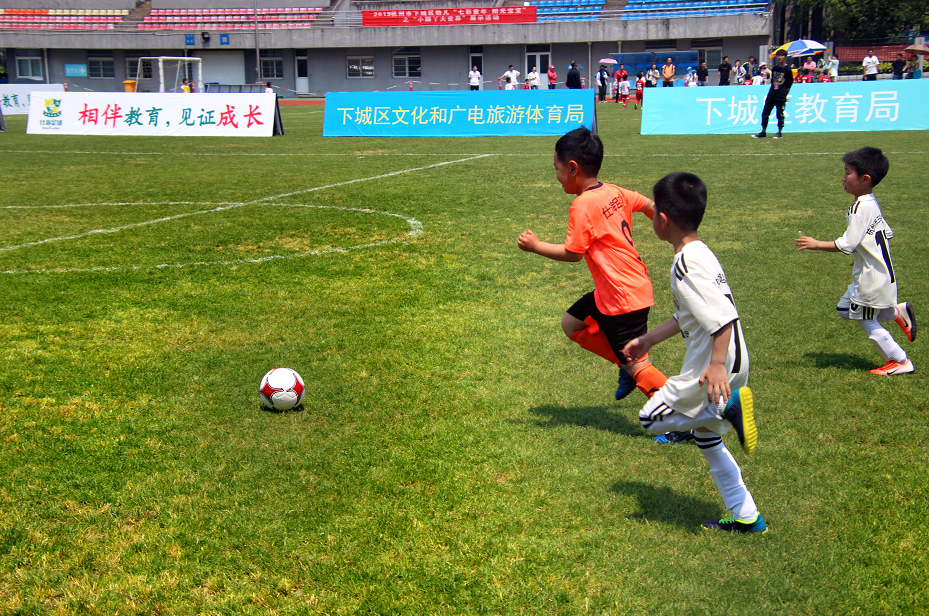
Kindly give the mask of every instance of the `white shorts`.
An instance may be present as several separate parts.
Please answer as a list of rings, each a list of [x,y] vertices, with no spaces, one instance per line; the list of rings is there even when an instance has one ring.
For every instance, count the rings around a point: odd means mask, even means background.
[[[661,434],[673,428],[662,429],[662,425],[670,413],[676,413],[697,420],[699,425],[719,434],[726,434],[731,425],[719,416],[717,405],[708,402],[706,385],[700,387],[697,379],[678,382],[678,376],[668,380],[672,387],[667,387],[667,383],[647,401],[640,413],[640,418],[648,418],[654,421],[648,431],[655,434]],[[730,375],[730,388],[734,390],[748,385],[748,371]],[[693,407],[696,400],[700,401],[696,408]]]
[[[894,309],[891,307],[873,307],[855,303],[851,301],[852,290],[851,285],[846,292],[840,299],[836,308],[840,316],[853,320],[879,320],[882,322],[889,322],[894,317],[886,318],[889,313],[881,314],[882,311]]]

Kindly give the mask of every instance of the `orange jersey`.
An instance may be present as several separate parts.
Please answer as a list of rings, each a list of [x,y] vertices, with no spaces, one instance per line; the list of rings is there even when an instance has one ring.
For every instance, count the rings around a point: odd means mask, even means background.
[[[573,200],[569,214],[569,223],[565,247],[570,252],[583,254],[595,283],[594,297],[599,310],[606,315],[619,315],[653,306],[652,286],[645,265],[641,260],[632,240],[631,231],[631,217],[633,212],[642,210],[648,201],[645,195],[610,184],[603,183],[587,190]]]

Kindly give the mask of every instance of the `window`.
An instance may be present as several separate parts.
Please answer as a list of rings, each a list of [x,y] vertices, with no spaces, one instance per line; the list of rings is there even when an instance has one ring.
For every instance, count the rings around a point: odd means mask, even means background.
[[[422,76],[420,47],[400,47],[393,50],[393,77],[398,78],[417,78]]]
[[[30,50],[25,49],[17,51],[16,57],[17,77],[23,79],[33,79],[38,80],[42,79],[42,62],[39,50]]]
[[[138,74],[139,58],[152,55],[148,52],[137,51],[134,55],[125,55],[125,71],[126,79],[135,80],[140,78]],[[153,79],[152,66],[152,60],[145,60],[142,64],[142,73],[141,78],[146,79]]]
[[[722,38],[700,38],[700,39],[691,39],[691,49],[712,48],[722,48],[723,40]]]
[[[277,50],[260,50],[260,67],[262,80],[273,79],[284,79],[283,60],[283,51],[279,49]]]
[[[87,54],[88,78],[111,79],[115,78],[115,66],[111,51],[94,51]]]
[[[672,39],[670,40],[647,40],[645,43],[645,51],[666,50],[677,50],[677,39]]]
[[[368,56],[347,56],[347,72],[346,74],[348,78],[372,78],[375,76],[373,55]]]

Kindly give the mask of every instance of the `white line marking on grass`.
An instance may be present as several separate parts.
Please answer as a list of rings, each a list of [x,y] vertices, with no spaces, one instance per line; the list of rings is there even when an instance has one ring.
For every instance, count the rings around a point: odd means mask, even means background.
[[[82,233],[45,239],[14,245],[0,247],[0,253],[48,243],[78,239],[92,235],[116,233],[127,229],[140,227],[196,215],[224,211],[249,205],[260,204],[296,195],[367,181],[387,178],[406,173],[430,169],[490,156],[488,153],[464,158],[362,178],[261,198],[246,202],[225,204],[209,209],[196,211],[105,229],[94,229]],[[153,266],[126,266],[122,268],[74,268],[43,270],[10,270],[0,271],[4,274],[29,273],[60,273],[75,272],[116,271],[122,269],[143,269],[177,267],[194,265],[249,263],[258,263],[274,259],[291,258],[287,256],[276,255],[254,260],[224,261],[189,264],[164,264]],[[421,222],[386,212],[379,212],[372,210],[356,209],[358,211],[403,217],[411,226],[411,234],[407,234],[404,238],[417,237],[422,231]],[[304,255],[323,254],[376,246],[400,240],[396,239],[343,249],[334,249],[326,251],[311,251]],[[122,205],[145,205],[142,203],[125,203]],[[327,206],[305,206],[322,208]],[[88,204],[89,208],[96,204]]]
[[[335,210],[389,216],[404,220],[411,228],[404,234],[395,238],[345,247],[334,248],[323,250],[314,250],[288,255],[272,255],[251,259],[226,260],[168,264],[166,263],[146,266],[134,265],[106,267],[37,269],[31,270],[10,270],[0,271],[0,274],[42,274],[132,271],[155,269],[178,269],[186,267],[209,266],[228,266],[266,263],[270,261],[348,252],[400,242],[417,237],[423,232],[422,223],[414,218],[390,212],[374,210],[367,208],[356,208],[302,204],[283,204],[265,203],[264,205],[283,207],[299,207]]]
[[[178,156],[211,157],[354,157],[352,158],[402,156],[411,157],[449,157],[460,156],[471,157],[466,159],[501,156],[506,157],[544,157],[551,158],[551,154],[533,153],[412,153],[407,152],[369,153],[321,153],[317,152],[275,153],[231,153],[209,152],[128,152],[106,151],[64,151],[0,149],[0,152],[13,153],[112,155],[121,156]],[[688,152],[684,153],[651,153],[605,154],[606,158],[616,157],[622,158],[671,157],[730,157],[753,156],[764,157],[789,156],[843,155],[847,152],[781,152],[759,153],[703,153]],[[929,151],[892,151],[884,153],[891,155],[929,155]]]
[[[0,206],[0,209],[45,209],[68,208],[83,208],[103,206],[147,205],[151,205],[155,206],[166,205],[230,205],[240,203],[238,202],[219,202],[215,203],[193,202],[104,202],[93,204],[73,204],[51,205],[13,206]]]

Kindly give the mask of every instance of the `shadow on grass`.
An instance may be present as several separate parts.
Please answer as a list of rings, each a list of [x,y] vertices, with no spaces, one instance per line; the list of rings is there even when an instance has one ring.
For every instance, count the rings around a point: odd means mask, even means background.
[[[537,424],[542,427],[555,427],[567,425],[573,425],[583,427],[590,427],[615,433],[631,436],[648,436],[638,421],[637,415],[631,420],[615,412],[614,407],[602,406],[592,406],[568,408],[556,405],[543,405],[529,408],[529,412],[540,417]],[[627,411],[635,415],[635,411]]]
[[[860,356],[842,353],[810,352],[805,354],[805,357],[812,360],[817,368],[835,368],[853,371],[869,370],[873,368],[877,367],[877,363],[868,360]]]
[[[637,481],[618,481],[610,488],[613,492],[635,497],[639,504],[640,512],[630,514],[627,518],[675,525],[695,534],[701,531],[701,522],[720,518],[722,506],[720,502],[694,498],[677,494],[670,488]],[[660,481],[660,477],[656,477],[656,481]]]
[[[305,410],[303,403],[291,409],[282,410],[282,409],[269,408],[260,403],[259,404],[259,409],[267,413],[274,414],[278,414],[282,415],[284,414],[299,413]]]

